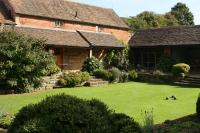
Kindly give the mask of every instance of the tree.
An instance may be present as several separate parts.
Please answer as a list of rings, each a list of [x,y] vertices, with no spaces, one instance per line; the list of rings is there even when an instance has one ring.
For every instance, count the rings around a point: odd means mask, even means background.
[[[33,38],[29,36],[26,36],[22,34],[20,34],[14,31],[2,31],[4,32],[0,32],[0,89],[15,90],[15,92],[26,92],[32,90],[40,85],[40,77],[45,75],[49,75],[58,71],[59,70],[55,63],[53,56],[53,55],[48,52],[45,51],[45,44],[44,46],[45,41]]]
[[[186,4],[182,3],[177,3],[171,10],[171,14],[173,14],[178,21],[180,25],[194,25],[194,17],[192,13],[191,13],[189,8],[188,8]]]
[[[153,28],[159,27],[159,15],[158,15],[153,12],[143,11],[145,12],[143,12],[139,14],[135,17],[131,17],[131,18],[125,20],[126,23],[130,26],[133,31],[139,29],[144,29],[151,28],[155,27]]]
[[[163,14],[157,14],[153,12],[150,12],[147,11],[143,12],[139,14],[135,17],[128,18],[124,19],[127,24],[131,27],[132,31],[140,29],[157,28],[165,27],[170,26],[175,26],[179,25],[178,21],[173,14],[169,13]]]

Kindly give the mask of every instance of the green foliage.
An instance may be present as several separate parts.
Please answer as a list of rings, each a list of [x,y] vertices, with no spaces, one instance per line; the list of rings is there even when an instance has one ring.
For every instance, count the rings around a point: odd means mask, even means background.
[[[171,10],[171,14],[173,14],[178,21],[179,24],[182,25],[194,25],[194,17],[192,13],[189,8],[188,8],[186,4],[182,3],[181,4],[180,2],[176,4]]]
[[[138,77],[138,75],[136,71],[134,70],[130,71],[129,72],[129,80],[131,81],[135,81]]]
[[[129,73],[128,73],[124,71],[122,71],[119,78],[119,82],[124,83],[129,81]]]
[[[0,85],[1,89],[14,90],[21,93],[24,92],[28,92],[36,88],[40,85],[40,78],[41,76],[50,75],[54,73],[59,71],[60,70],[56,67],[53,55],[45,51],[45,41],[37,39],[12,31],[4,31],[0,33]]]
[[[158,70],[157,70],[153,72],[153,76],[158,79],[162,79],[165,75],[162,71]]]
[[[173,65],[172,72],[174,76],[183,77],[185,76],[185,74],[189,73],[190,69],[190,66],[188,64],[182,63],[177,64]]]
[[[10,125],[14,118],[14,115],[10,114],[1,114],[0,117],[0,128],[2,128],[7,129]]]
[[[125,47],[123,50],[114,50],[112,49],[108,50],[107,56],[104,59],[104,65],[107,69],[108,68],[116,67],[122,70],[128,70],[129,66],[129,48],[127,44],[124,44],[122,41],[122,45],[123,43]]]
[[[196,122],[190,121],[186,121],[188,122],[179,123],[175,125],[164,131],[162,132],[171,133],[199,133],[200,131],[200,124]]]
[[[111,82],[113,78],[112,77],[112,73],[107,70],[102,69],[100,70],[95,70],[93,74],[95,77],[103,79]]]
[[[171,72],[172,68],[172,67],[176,62],[173,58],[165,56],[161,57],[158,64],[158,68],[163,71],[166,72]]]
[[[131,27],[132,31],[134,31],[140,29],[157,28],[171,26],[176,26],[180,24],[178,22],[174,15],[170,14],[172,13],[168,13],[161,15],[163,14],[157,14],[153,12],[145,11],[141,13],[134,17],[129,18],[124,21]]]
[[[129,131],[134,131],[139,133],[141,132],[140,128],[137,123],[133,121],[134,120],[127,116],[120,117],[116,113],[116,115],[110,110],[108,108],[105,104],[95,99],[91,100],[83,100],[75,97],[69,96],[62,94],[50,97],[49,97],[37,104],[27,106],[22,108],[16,116],[7,133],[28,133],[32,132],[43,133],[55,133],[57,132],[62,133],[66,132],[94,133],[115,133],[122,130],[122,133],[126,133]]]
[[[200,94],[199,94],[196,104],[196,113],[197,113],[199,120],[200,118]]]
[[[133,119],[128,116],[124,114],[114,114],[112,115],[111,116],[111,122],[113,129],[114,132],[115,130],[115,133],[142,133],[141,129],[138,123],[135,122],[134,119]]]
[[[121,72],[118,68],[114,67],[109,70],[112,74],[112,82],[119,82],[120,78]]]
[[[153,109],[150,111],[146,111],[142,112],[143,118],[143,132],[146,133],[153,133],[154,122],[153,113]]]
[[[78,85],[82,85],[80,84],[87,81],[91,78],[90,77],[89,73],[85,72],[74,72],[76,73],[71,73],[65,74],[61,76],[58,82],[58,86],[59,85],[63,87],[74,87]]]
[[[149,11],[145,11],[141,13],[134,17],[128,18],[124,18],[124,21],[128,24],[132,31],[134,31],[140,29],[156,28],[172,26],[185,25],[194,25],[194,19],[193,15],[190,11],[190,10],[186,5],[186,4],[181,3],[177,3],[171,10],[170,12],[163,14],[157,14],[153,12]]]
[[[92,58],[87,58],[85,62],[84,63],[83,68],[82,66],[82,71],[86,71],[91,74],[96,70],[104,68],[103,67],[103,66],[101,62],[95,57],[90,57]]]

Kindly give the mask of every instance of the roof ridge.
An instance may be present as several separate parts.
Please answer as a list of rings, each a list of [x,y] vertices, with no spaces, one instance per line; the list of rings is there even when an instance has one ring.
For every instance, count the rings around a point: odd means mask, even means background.
[[[136,30],[136,32],[145,31],[149,31],[147,30],[152,31],[158,30],[171,29],[177,29],[190,28],[200,27],[200,25],[180,25],[178,26],[172,26],[164,27],[152,28],[142,29]]]
[[[78,1],[64,0],[61,1],[67,2],[76,3],[77,4],[89,6],[101,8],[106,9],[110,10],[108,9],[112,9],[113,8],[108,8],[104,7],[91,4],[78,2]]]

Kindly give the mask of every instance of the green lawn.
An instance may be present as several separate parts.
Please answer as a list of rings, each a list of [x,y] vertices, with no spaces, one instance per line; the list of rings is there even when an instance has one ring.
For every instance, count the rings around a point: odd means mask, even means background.
[[[0,95],[0,105],[1,111],[13,112],[17,112],[20,108],[28,104],[37,102],[44,98],[48,95],[52,95],[60,93],[65,93],[67,94],[89,99],[94,98],[99,99],[104,102],[112,109],[116,110],[118,112],[125,113],[133,117],[138,121],[141,122],[142,120],[141,110],[151,110],[153,107],[154,113],[154,118],[156,123],[160,123],[167,119],[173,119],[181,117],[187,115],[195,113],[195,105],[197,97],[200,91],[200,89],[196,88],[183,88],[175,86],[163,85],[158,85],[143,83],[136,83],[132,83],[118,84],[114,84],[106,86],[96,87],[84,87],[72,89],[62,89],[46,91],[28,94],[18,95]],[[171,100],[168,101],[164,100],[166,96],[170,96],[175,95],[179,99],[175,101]]]

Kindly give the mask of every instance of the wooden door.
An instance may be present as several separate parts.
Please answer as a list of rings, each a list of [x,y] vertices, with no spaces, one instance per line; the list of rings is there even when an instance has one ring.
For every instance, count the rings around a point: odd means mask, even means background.
[[[54,51],[55,61],[57,65],[61,68],[63,67],[63,52],[62,48],[55,48]]]

